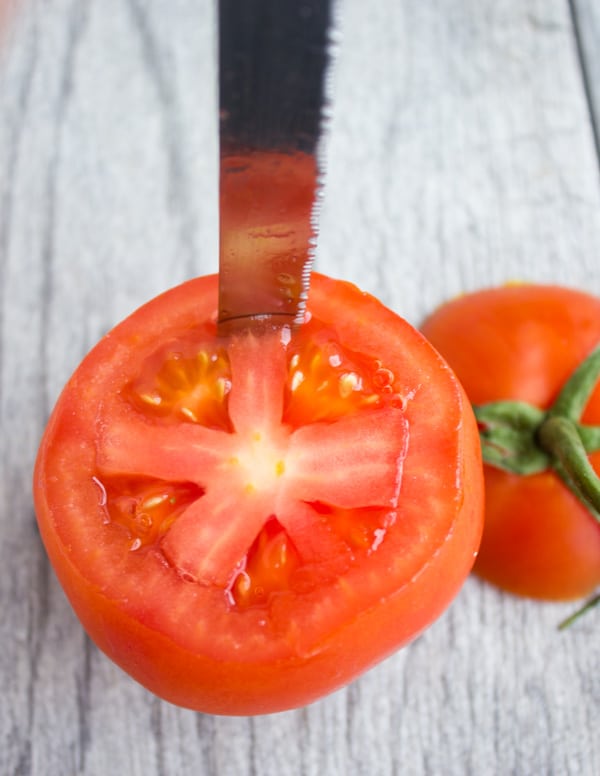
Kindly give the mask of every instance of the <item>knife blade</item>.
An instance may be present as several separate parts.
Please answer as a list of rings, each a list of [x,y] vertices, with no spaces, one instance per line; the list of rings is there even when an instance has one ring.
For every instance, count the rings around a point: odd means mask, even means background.
[[[319,206],[323,184],[322,141],[328,113],[327,77],[331,54],[332,0],[219,0],[219,129],[220,151],[219,180],[219,300],[218,321],[221,331],[266,320],[272,325],[302,322],[316,245]]]

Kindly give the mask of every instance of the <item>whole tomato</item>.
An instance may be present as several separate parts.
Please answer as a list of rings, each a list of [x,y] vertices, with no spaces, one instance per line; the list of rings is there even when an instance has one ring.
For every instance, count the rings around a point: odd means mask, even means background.
[[[598,521],[600,456],[600,435],[594,425],[600,423],[600,390],[597,386],[600,357],[595,349],[600,342],[600,300],[580,291],[553,286],[521,284],[485,290],[461,296],[440,307],[424,324],[421,330],[447,360],[462,383],[474,406],[479,423],[485,464],[486,506],[483,540],[475,566],[476,574],[506,590],[534,598],[564,600],[585,596],[600,584],[600,525]]]
[[[471,569],[480,538],[483,515],[482,473],[477,429],[471,407],[456,377],[423,336],[371,297],[348,284],[314,274],[305,322],[296,329],[286,326],[219,336],[217,328],[218,277],[195,279],[152,300],[109,333],[82,362],[60,396],[40,446],[34,478],[35,503],[42,538],[63,588],[92,639],[119,665],[156,694],[172,702],[201,711],[224,714],[261,714],[303,705],[343,685],[417,635],[445,609]]]

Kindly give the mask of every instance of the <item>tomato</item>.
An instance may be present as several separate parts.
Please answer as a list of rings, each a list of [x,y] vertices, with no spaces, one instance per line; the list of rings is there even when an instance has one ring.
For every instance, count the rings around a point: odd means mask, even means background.
[[[400,318],[352,285],[314,274],[305,322],[294,332],[289,327],[217,336],[217,277],[195,279],[154,299],[110,332],[83,361],[61,394],[41,443],[34,476],[35,503],[41,535],[62,586],[91,638],[114,661],[157,695],[185,707],[218,714],[261,714],[303,705],[343,685],[417,635],[445,609],[471,569],[483,518],[482,474],[477,429],[469,403],[453,373],[423,337]]]
[[[492,403],[515,399],[541,411],[540,420],[557,412],[557,402],[572,373],[600,342],[600,300],[585,293],[561,287],[522,284],[490,289],[462,296],[442,306],[423,324],[422,331],[453,367],[480,416]],[[600,527],[592,509],[566,486],[553,457],[526,475],[488,463],[498,451],[487,437],[490,430],[485,420],[481,422],[485,464],[486,512],[482,544],[474,569],[481,577],[513,593],[542,599],[565,600],[585,596],[600,584]],[[583,404],[583,416],[574,419],[585,425],[600,423],[600,390],[596,386]],[[589,450],[588,459],[595,472],[600,472],[600,452]],[[539,429],[532,434],[533,443],[540,445]],[[490,456],[485,454],[486,439],[490,448]]]

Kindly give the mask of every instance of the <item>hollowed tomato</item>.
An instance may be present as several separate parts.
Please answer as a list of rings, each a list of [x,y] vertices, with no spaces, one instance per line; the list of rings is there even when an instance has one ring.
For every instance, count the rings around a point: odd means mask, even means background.
[[[482,477],[476,425],[469,404],[452,372],[419,333],[375,300],[349,284],[314,275],[305,323],[295,330],[284,328],[217,336],[217,277],[198,278],[157,297],[111,331],[83,361],[60,396],[40,447],[35,474],[35,503],[42,537],[57,574],[75,610],[93,640],[112,659],[154,693],[177,704],[211,713],[255,714],[297,707],[341,686],[413,638],[446,608],[471,568],[480,537],[482,517]]]

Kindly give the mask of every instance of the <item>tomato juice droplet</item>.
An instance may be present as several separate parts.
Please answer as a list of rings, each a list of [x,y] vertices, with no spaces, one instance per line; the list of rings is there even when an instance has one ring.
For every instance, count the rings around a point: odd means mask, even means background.
[[[107,502],[107,497],[106,490],[103,484],[96,476],[92,476],[92,480],[99,489],[100,491],[100,497],[99,502],[100,506],[105,506]]]
[[[392,371],[388,369],[379,367],[375,372],[373,376],[373,382],[375,387],[379,389],[390,389],[394,381],[394,375]]]
[[[135,519],[136,527],[139,532],[143,534],[147,534],[152,527],[153,521],[151,516],[146,512],[141,512],[136,514]]]
[[[284,285],[293,285],[296,281],[293,275],[284,272],[280,272],[277,276],[278,282]]]

